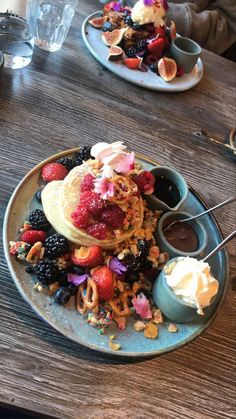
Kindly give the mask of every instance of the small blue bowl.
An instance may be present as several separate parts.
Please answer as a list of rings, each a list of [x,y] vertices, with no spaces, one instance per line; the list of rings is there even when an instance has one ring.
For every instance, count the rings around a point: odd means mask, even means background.
[[[191,217],[191,214],[184,212],[168,212],[163,214],[158,223],[157,229],[155,233],[155,238],[162,252],[168,252],[170,259],[179,256],[187,257],[185,256],[193,257],[197,257],[203,252],[206,247],[208,240],[206,231],[201,222],[197,220],[193,220],[188,222],[188,223],[192,228],[196,234],[198,238],[198,247],[196,251],[190,252],[185,252],[174,247],[168,242],[163,232],[163,227],[165,226],[165,222],[169,219],[180,220]]]
[[[159,198],[154,193],[150,195],[146,195],[145,198],[147,201],[149,207],[153,210],[157,210],[161,209],[167,211],[177,211],[182,205],[186,199],[188,194],[188,186],[184,178],[179,172],[174,169],[168,167],[162,166],[157,166],[150,170],[150,171],[154,176],[157,179],[163,180],[167,182],[171,182],[169,188],[175,187],[178,194],[178,199],[173,205],[170,205]],[[171,190],[169,193],[171,194]]]
[[[155,304],[168,319],[172,321],[182,323],[186,323],[192,321],[198,321],[201,317],[197,312],[197,308],[189,305],[181,299],[175,295],[171,288],[167,284],[165,276],[166,275],[164,269],[172,263],[174,263],[178,259],[177,257],[170,260],[165,266],[155,281],[152,292],[153,299]]]

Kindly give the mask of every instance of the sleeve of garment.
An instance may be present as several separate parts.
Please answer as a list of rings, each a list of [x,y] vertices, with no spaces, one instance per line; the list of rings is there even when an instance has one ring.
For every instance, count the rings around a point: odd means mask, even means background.
[[[203,47],[216,53],[221,54],[227,50],[236,40],[236,0],[219,0],[217,1],[197,1],[194,3],[189,2],[178,4],[170,2],[167,16],[176,23],[177,32],[184,36],[190,37],[197,42]]]

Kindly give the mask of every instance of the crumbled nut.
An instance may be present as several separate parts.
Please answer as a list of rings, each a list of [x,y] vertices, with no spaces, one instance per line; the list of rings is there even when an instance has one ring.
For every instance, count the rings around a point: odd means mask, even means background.
[[[40,259],[42,259],[44,252],[42,245],[42,242],[36,242],[31,248],[28,254],[27,253],[26,261],[29,263],[34,265],[37,264]]]
[[[59,282],[55,282],[49,285],[49,291],[53,293],[57,290],[60,286]]]
[[[124,291],[124,283],[122,281],[118,280],[117,283],[117,287],[121,293],[122,292]]]
[[[153,317],[152,321],[157,324],[159,324],[163,323],[163,317],[161,311],[158,309],[154,309],[153,313]]]
[[[168,326],[168,332],[172,333],[176,333],[178,330],[178,328],[176,324],[170,323]]]
[[[141,285],[137,282],[135,281],[133,284],[132,290],[135,295],[137,292],[141,287]]]
[[[33,289],[38,292],[43,292],[44,290],[43,286],[38,282],[33,286]]]
[[[136,321],[133,325],[133,329],[138,332],[143,331],[145,329],[146,325],[144,322],[140,321]]]
[[[115,338],[114,334],[113,336],[112,334],[109,338],[109,346],[112,350],[117,351],[121,349],[121,345],[119,344],[114,343],[113,341]]]
[[[134,255],[138,255],[139,251],[137,245],[136,244],[132,244],[130,247],[131,253]]]
[[[147,323],[144,330],[144,336],[147,338],[154,339],[158,337],[158,326],[154,323],[151,321]]]
[[[160,254],[159,259],[159,264],[164,264],[169,260],[169,256],[168,253],[164,252]]]

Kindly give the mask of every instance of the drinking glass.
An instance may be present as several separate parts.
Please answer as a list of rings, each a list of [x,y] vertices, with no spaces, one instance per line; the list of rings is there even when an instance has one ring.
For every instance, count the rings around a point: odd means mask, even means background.
[[[30,63],[32,58],[34,47],[34,33],[35,27],[36,5],[35,0],[0,0],[0,51],[2,51],[4,55],[4,66],[10,68],[15,69],[24,67]]]
[[[77,6],[78,0],[38,0],[37,19],[36,30],[35,45],[44,50],[52,52],[60,49],[65,40],[68,33],[69,28]]]

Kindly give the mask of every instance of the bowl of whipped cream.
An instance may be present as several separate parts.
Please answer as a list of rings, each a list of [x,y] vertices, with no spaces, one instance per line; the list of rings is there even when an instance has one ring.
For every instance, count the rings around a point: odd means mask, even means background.
[[[212,275],[210,265],[206,262],[190,257],[176,257],[169,260],[155,281],[153,288],[153,297],[155,304],[169,320],[182,323],[199,320],[204,314],[205,309],[212,304],[218,292],[219,286],[218,280]]]

